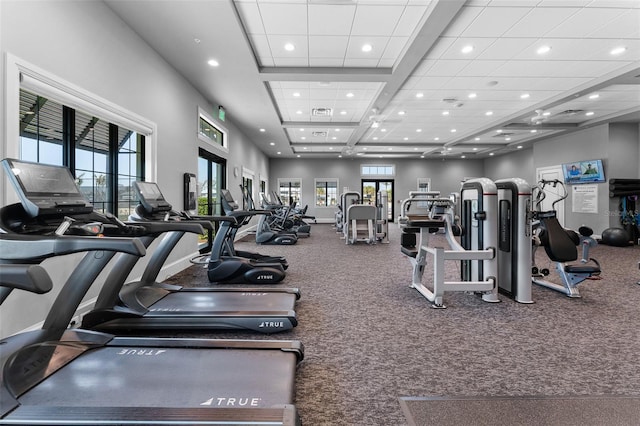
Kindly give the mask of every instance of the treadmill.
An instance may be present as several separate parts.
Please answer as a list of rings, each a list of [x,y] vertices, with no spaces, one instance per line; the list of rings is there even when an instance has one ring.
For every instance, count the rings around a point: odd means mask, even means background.
[[[223,216],[193,216],[173,211],[155,183],[145,182],[134,182],[141,204],[136,207],[136,223],[145,227],[145,234],[139,237],[146,248],[162,234],[166,233],[152,255],[139,281],[124,284],[130,272],[138,261],[137,257],[129,255],[120,255],[106,279],[92,311],[83,316],[82,327],[97,330],[116,333],[155,330],[246,330],[264,333],[272,333],[290,330],[298,324],[294,307],[301,294],[297,288],[271,288],[267,290],[260,288],[188,287],[157,282],[157,278],[170,253],[186,232],[203,234],[201,225],[211,229],[212,221],[235,222],[234,218]]]
[[[297,341],[117,337],[101,332],[67,328],[86,292],[117,251],[136,256],[145,255],[144,245],[136,237],[145,227],[119,223],[115,217],[94,212],[81,193],[68,169],[6,159],[1,161],[23,202],[0,209],[0,267],[4,273],[6,264],[35,265],[50,257],[84,251],[88,252],[75,268],[55,299],[41,329],[8,337],[0,341],[0,423],[40,425],[140,425],[194,424],[257,425],[301,425],[293,402],[296,365],[304,358],[302,344]],[[48,290],[45,282],[40,291]],[[28,278],[21,283],[28,287]]]

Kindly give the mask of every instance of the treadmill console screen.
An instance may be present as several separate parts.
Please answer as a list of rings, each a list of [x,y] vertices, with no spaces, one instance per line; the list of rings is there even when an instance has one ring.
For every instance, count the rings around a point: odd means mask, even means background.
[[[68,215],[89,213],[93,211],[93,207],[82,193],[69,169],[65,167],[29,162],[13,159],[3,159],[2,164],[4,169],[15,189],[27,213],[32,217],[47,215]]]
[[[169,211],[172,209],[172,205],[166,201],[157,184],[153,182],[145,182],[135,181],[133,186],[138,196],[140,202],[146,211],[153,213],[165,211]]]

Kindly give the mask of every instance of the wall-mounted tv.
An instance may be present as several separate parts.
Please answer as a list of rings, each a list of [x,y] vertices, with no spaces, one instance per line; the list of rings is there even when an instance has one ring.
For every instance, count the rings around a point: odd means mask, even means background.
[[[605,178],[602,160],[598,159],[596,160],[580,161],[578,162],[566,163],[562,165],[565,183],[570,184],[593,183],[600,183],[605,182]]]

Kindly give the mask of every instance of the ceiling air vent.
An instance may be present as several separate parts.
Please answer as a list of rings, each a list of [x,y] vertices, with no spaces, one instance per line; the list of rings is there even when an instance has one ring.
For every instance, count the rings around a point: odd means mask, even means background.
[[[325,131],[313,131],[312,134],[313,137],[325,137],[327,136],[327,132]]]
[[[559,115],[574,115],[579,114],[584,112],[584,110],[566,110],[556,114]]]
[[[313,108],[311,112],[312,112],[312,116],[331,116],[332,114],[332,109],[330,108]]]

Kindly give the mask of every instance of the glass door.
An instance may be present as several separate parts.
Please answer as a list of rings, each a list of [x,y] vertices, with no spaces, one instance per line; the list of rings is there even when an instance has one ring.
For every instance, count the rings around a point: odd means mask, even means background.
[[[362,204],[368,204],[375,205],[376,201],[376,194],[380,191],[386,191],[387,195],[387,203],[388,221],[392,222],[394,217],[394,213],[393,190],[394,182],[393,180],[371,179],[361,181]]]
[[[226,188],[226,160],[200,148],[199,152],[197,178],[197,206],[199,215],[223,215],[219,198],[220,190]],[[200,236],[199,243],[199,249],[202,254],[211,250],[214,236],[214,231],[207,231],[207,233]]]

